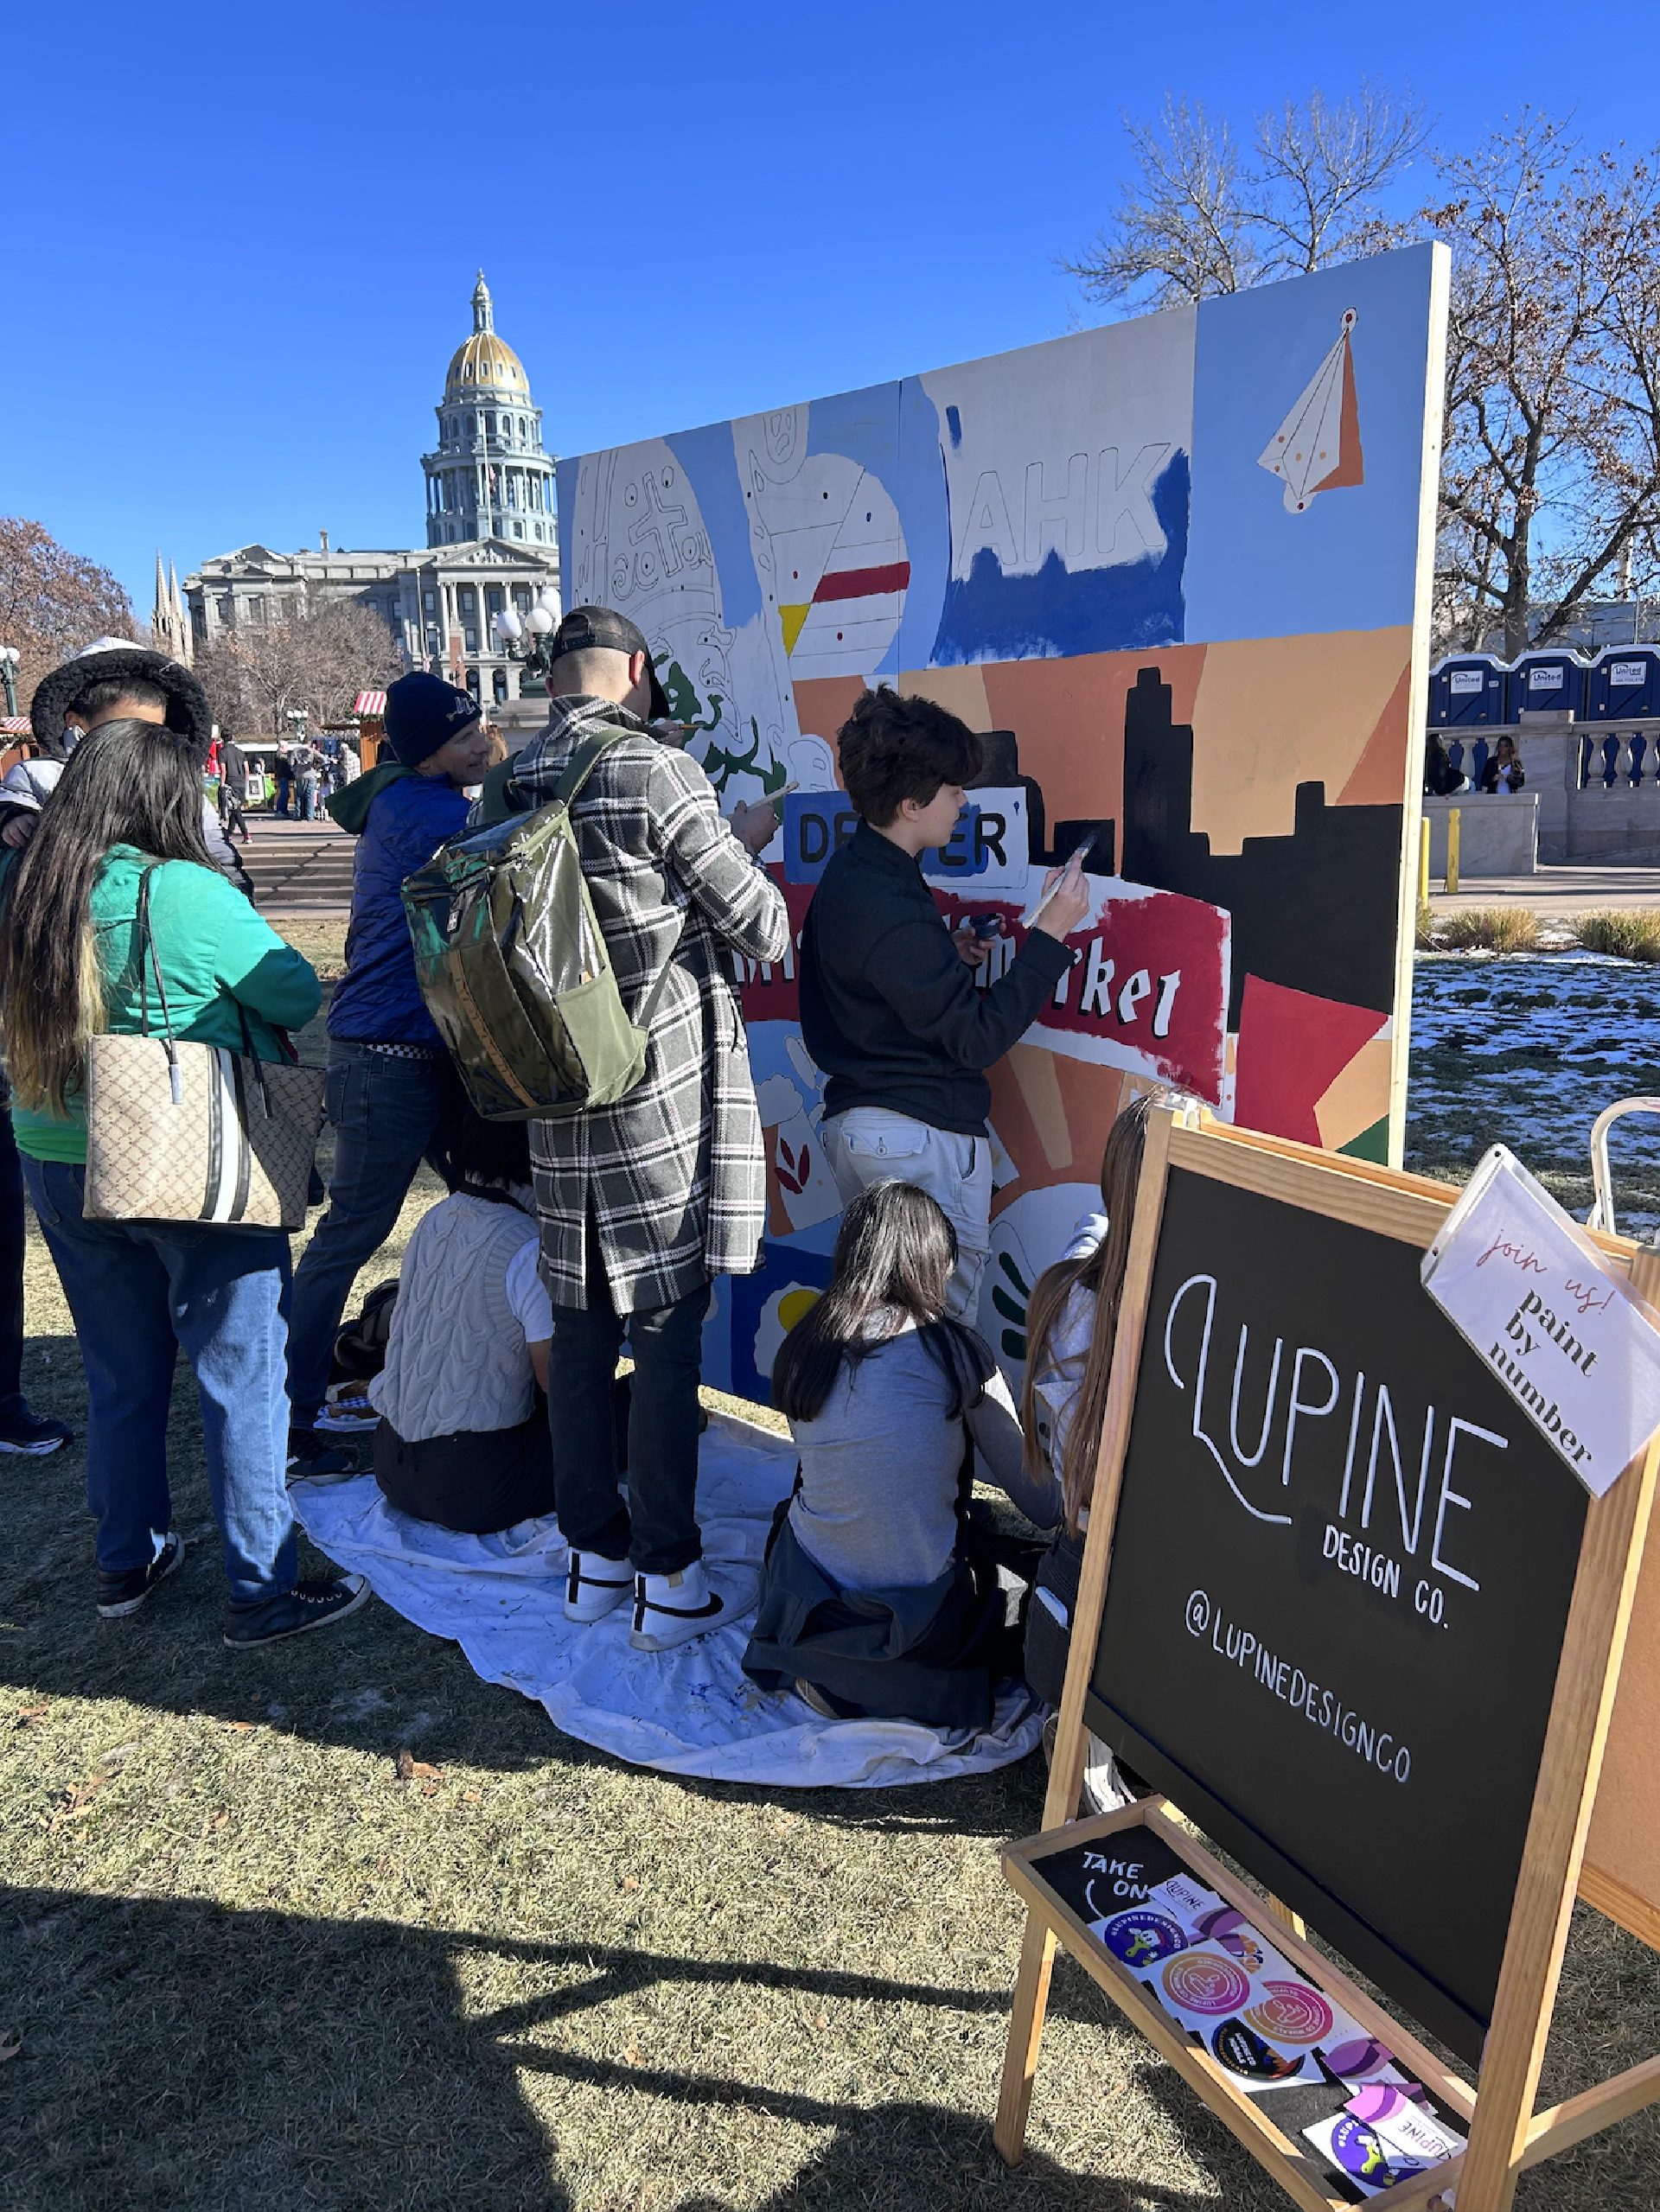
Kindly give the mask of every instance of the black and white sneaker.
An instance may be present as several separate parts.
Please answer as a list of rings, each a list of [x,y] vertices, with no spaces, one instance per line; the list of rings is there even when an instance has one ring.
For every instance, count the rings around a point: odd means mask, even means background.
[[[634,1591],[635,1578],[628,1559],[612,1560],[597,1552],[570,1551],[564,1612],[566,1621],[577,1625],[591,1625],[623,1604]]]
[[[255,1648],[329,1625],[359,1609],[372,1593],[364,1576],[351,1574],[332,1582],[301,1581],[293,1590],[278,1595],[255,1606],[227,1608],[223,1641],[231,1650]]]
[[[741,1567],[724,1566],[713,1573],[699,1560],[672,1575],[640,1574],[635,1577],[634,1616],[630,1638],[632,1648],[645,1652],[663,1652],[742,1616],[754,1606],[758,1594],[758,1575]]]
[[[13,1416],[0,1424],[0,1453],[43,1457],[73,1441],[73,1432],[67,1424],[54,1418],[35,1416],[25,1404]]]
[[[157,1584],[173,1573],[182,1563],[187,1540],[170,1530],[159,1542],[155,1558],[144,1567],[118,1572],[99,1570],[97,1610],[99,1618],[113,1619],[129,1616],[144,1604]]]

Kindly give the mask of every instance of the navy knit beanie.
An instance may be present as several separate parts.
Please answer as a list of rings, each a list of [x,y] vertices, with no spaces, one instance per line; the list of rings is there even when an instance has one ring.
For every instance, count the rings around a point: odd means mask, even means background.
[[[388,687],[383,726],[386,743],[399,762],[414,769],[440,747],[482,717],[480,706],[469,695],[428,672],[418,671],[401,677]]]

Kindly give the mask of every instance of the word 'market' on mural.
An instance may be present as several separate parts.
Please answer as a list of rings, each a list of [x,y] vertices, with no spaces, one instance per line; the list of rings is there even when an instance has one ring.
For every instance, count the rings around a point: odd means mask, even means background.
[[[1085,845],[1095,896],[1054,1000],[993,1076],[993,1240],[980,1325],[1012,1374],[1023,1360],[1029,1289],[1088,1208],[1124,1074],[1174,1085],[1248,1125],[1380,1161],[1400,1156],[1417,769],[1413,712],[1426,676],[1427,561],[1446,273],[1444,249],[1428,246],[938,372],[567,461],[559,469],[567,603],[611,603],[641,624],[675,714],[727,806],[792,786],[767,864],[783,884],[796,940],[822,867],[854,825],[837,775],[836,732],[867,683],[933,698],[985,736],[986,767],[949,843],[923,863],[947,919],[995,913],[1005,928],[985,983],[1012,956],[1046,870]],[[820,1144],[823,1079],[801,1044],[794,947],[778,965],[738,963],[769,1160],[765,1267],[720,1282],[705,1346],[709,1380],[763,1398],[782,1337],[827,1278],[839,1204]]]

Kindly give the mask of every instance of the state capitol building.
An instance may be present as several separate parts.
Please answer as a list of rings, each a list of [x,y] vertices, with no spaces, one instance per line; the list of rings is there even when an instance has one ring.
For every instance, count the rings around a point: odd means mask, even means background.
[[[481,271],[472,298],[473,330],[451,357],[437,413],[437,446],[422,457],[426,492],[426,549],[406,551],[332,551],[323,532],[318,550],[281,554],[255,542],[204,563],[184,583],[193,645],[212,647],[234,626],[264,627],[295,598],[349,597],[381,615],[411,667],[427,666],[470,691],[486,708],[518,696],[520,667],[508,659],[491,618],[511,607],[522,616],[542,592],[559,588],[554,457],[542,447],[541,420],[519,357],[495,331],[492,298]]]

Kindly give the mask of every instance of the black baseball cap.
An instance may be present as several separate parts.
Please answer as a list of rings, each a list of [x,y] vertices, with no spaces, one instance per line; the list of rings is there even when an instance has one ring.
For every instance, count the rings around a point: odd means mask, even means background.
[[[642,653],[647,658],[650,685],[650,719],[670,719],[670,708],[659,680],[648,643],[641,629],[626,616],[610,609],[584,605],[566,614],[548,641],[550,666],[565,654],[592,649],[611,650],[628,655]]]

